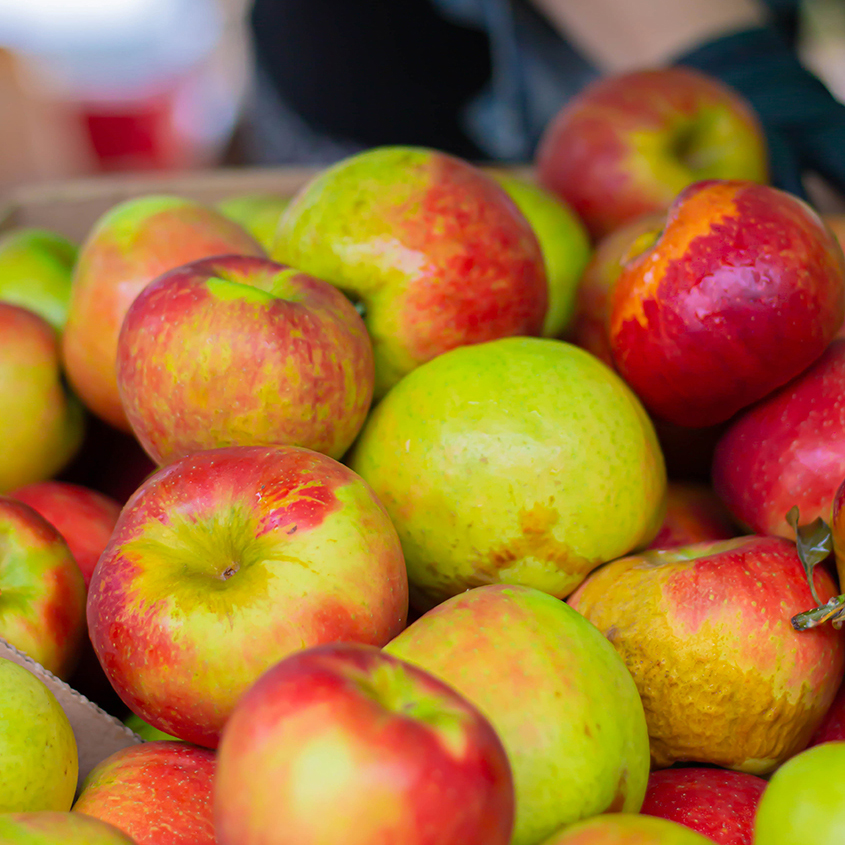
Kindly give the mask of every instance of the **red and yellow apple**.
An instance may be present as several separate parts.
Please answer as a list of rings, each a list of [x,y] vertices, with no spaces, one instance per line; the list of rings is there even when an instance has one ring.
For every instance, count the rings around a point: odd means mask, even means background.
[[[602,815],[565,828],[540,844],[542,845],[712,845],[712,841],[687,828],[669,820],[627,813]]]
[[[711,488],[703,484],[695,483],[669,482],[667,490],[667,505],[665,519],[656,537],[649,546],[650,549],[663,549],[689,545],[694,543],[725,540],[735,537],[737,533],[723,505]]]
[[[0,840],[6,845],[137,845],[130,838],[112,826],[82,815],[69,812],[34,812],[30,813],[8,814],[0,814]]]
[[[841,685],[833,702],[825,715],[823,720],[811,738],[808,747],[832,741],[845,741],[845,684]]]

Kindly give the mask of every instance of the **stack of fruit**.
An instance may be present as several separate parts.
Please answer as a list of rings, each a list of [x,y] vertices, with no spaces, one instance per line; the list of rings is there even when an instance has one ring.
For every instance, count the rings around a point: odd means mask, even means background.
[[[150,196],[121,203],[96,222],[80,250],[47,232],[11,232],[0,245],[0,636],[78,687],[96,670],[148,741],[109,757],[89,775],[74,803],[77,751],[62,709],[34,676],[8,662],[0,670],[0,842],[164,845],[696,845],[842,845],[845,834],[845,697],[837,695],[845,668],[845,599],[838,595],[833,549],[845,560],[845,380],[845,257],[829,226],[803,201],[766,185],[766,147],[754,116],[734,93],[694,72],[670,70],[607,78],[583,93],[550,125],[537,156],[538,185],[431,150],[389,147],[366,151],[322,171],[293,198],[235,197],[215,209],[178,197]],[[140,444],[157,468],[113,448],[119,436]],[[107,497],[118,475],[134,479],[128,502]]]

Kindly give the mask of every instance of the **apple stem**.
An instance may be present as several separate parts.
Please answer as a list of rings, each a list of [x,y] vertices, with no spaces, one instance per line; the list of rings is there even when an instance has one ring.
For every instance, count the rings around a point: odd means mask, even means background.
[[[222,580],[226,580],[230,579],[233,575],[237,573],[240,567],[235,563],[233,563],[229,566],[222,572],[221,577]]]
[[[845,595],[840,595],[832,598],[826,603],[792,617],[791,622],[795,630],[804,631],[812,629],[830,621],[834,628],[839,629],[845,624]]]

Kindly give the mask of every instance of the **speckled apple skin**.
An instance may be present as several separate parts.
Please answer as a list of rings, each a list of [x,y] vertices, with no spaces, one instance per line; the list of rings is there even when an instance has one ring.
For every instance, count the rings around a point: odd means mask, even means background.
[[[96,414],[110,424],[128,431],[129,427],[119,397],[115,366],[118,337],[122,321],[131,303],[146,285],[164,272],[192,261],[223,254],[265,255],[258,243],[240,227],[220,213],[193,201],[177,197],[152,195],[129,200],[115,206],[96,222],[81,248],[73,276],[71,298],[62,343],[65,364],[70,382],[85,404]]]
[[[845,260],[840,245],[810,206],[783,191],[749,182],[711,180],[691,185],[674,200],[663,231],[655,244],[626,264],[612,294],[609,340],[618,370],[653,414],[677,425],[700,427],[720,423],[802,372],[819,357],[838,332],[845,317]]]
[[[712,841],[686,827],[667,820],[648,816],[624,814],[598,816],[563,830],[545,841],[541,845],[712,845]]]
[[[0,840],[6,845],[138,845],[127,836],[112,826],[80,814],[69,812],[38,812],[28,813],[0,815]]]
[[[376,364],[376,398],[380,398],[394,383],[417,366],[450,349],[507,336],[541,334],[548,296],[543,258],[535,233],[502,187],[476,167],[438,151],[408,147],[380,147],[351,157],[323,171],[299,193],[282,217],[272,258],[334,284],[364,304],[366,325],[373,341]]]
[[[781,538],[751,536],[715,543],[704,543],[673,549],[647,552],[615,561],[592,574],[569,599],[569,603],[602,631],[623,657],[642,696],[649,728],[653,764],[662,768],[679,761],[708,763],[754,774],[765,774],[805,747],[834,698],[845,663],[845,633],[828,626],[805,632],[794,631],[790,617],[815,605],[794,544]],[[821,567],[815,569],[815,585],[823,602],[836,593],[832,577]]]
[[[845,475],[845,340],[836,340],[812,367],[792,381],[738,417],[719,441],[714,455],[712,476],[715,490],[736,520],[751,531],[794,539],[794,532],[785,519],[792,506],[799,506],[801,524],[811,523],[817,516],[829,520],[835,494]]]
[[[397,527],[406,558],[414,606],[424,608],[471,587],[495,583],[514,583],[534,587],[559,597],[567,596],[595,566],[648,544],[662,523],[666,473],[652,426],[640,404],[618,376],[587,352],[556,340],[510,338],[451,351],[410,373],[376,408],[365,425],[348,462],[370,483]]]
[[[639,695],[623,662],[595,628],[563,602],[531,588],[497,585],[473,589],[446,601],[421,617],[385,647],[386,651],[432,673],[461,693],[491,721],[509,754],[516,792],[516,822],[511,845],[533,845],[561,826],[601,812],[638,812],[644,795],[649,765],[647,732]]]

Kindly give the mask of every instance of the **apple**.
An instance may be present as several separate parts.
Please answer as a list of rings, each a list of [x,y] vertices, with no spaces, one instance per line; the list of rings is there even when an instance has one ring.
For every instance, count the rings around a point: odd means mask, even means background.
[[[182,741],[175,737],[159,730],[150,725],[134,713],[130,713],[130,715],[124,719],[124,724],[131,730],[146,742],[162,740],[169,741]]]
[[[788,384],[739,416],[729,427],[718,443],[713,462],[713,482],[716,491],[735,519],[750,531],[795,538],[794,531],[785,518],[792,506],[799,507],[801,524],[811,523],[816,517],[830,518],[834,496],[845,475],[845,412],[841,399],[845,384],[845,340],[836,340],[814,365]]]
[[[700,833],[719,845],[752,845],[753,827],[756,809],[767,783],[764,779],[749,774],[710,768],[691,768],[659,770],[651,773],[641,813],[674,821]]]
[[[791,617],[815,604],[794,544],[782,538],[749,536],[715,543],[701,543],[673,549],[649,551],[612,562],[591,575],[569,599],[569,603],[606,635],[625,661],[641,694],[649,727],[653,765],[659,768],[681,761],[714,764],[750,774],[766,774],[806,746],[835,696],[845,665],[845,633],[828,626],[798,633],[791,625]],[[819,566],[813,576],[817,592],[824,602],[836,593],[831,576]]]
[[[89,817],[69,812],[35,812],[28,813],[0,815],[0,840],[6,845],[137,845],[120,831],[111,826]]]
[[[548,285],[548,308],[543,325],[542,337],[561,337],[572,320],[578,283],[590,257],[591,251],[589,237],[584,226],[576,214],[559,198],[537,185],[511,173],[490,167],[487,172],[502,186],[523,214],[536,234],[544,260]]]
[[[597,566],[652,541],[663,519],[665,471],[653,428],[637,399],[614,372],[583,350],[553,339],[511,338],[449,351],[405,377],[371,413],[348,462],[373,488],[398,529],[407,564],[413,606],[423,609],[474,586],[500,582],[522,584],[564,598]]]
[[[214,752],[185,743],[156,741],[128,747],[112,755],[95,767],[85,780],[73,811],[110,824],[129,835],[139,845],[215,845],[211,800],[216,761]]]
[[[534,845],[561,826],[603,812],[638,812],[644,795],[649,767],[648,740],[642,705],[629,672],[610,645],[593,626],[564,603],[540,591],[524,587],[493,585],[473,589],[447,600],[421,617],[385,647],[386,651],[435,675],[473,703],[490,721],[505,746],[512,767],[516,794],[516,820],[511,845]]]
[[[71,288],[71,274],[77,255],[77,247],[63,236],[46,230],[31,228],[19,228],[10,231],[0,237],[0,301],[11,303],[35,312],[60,331],[65,324]]]
[[[663,549],[688,545],[701,542],[726,540],[735,537],[737,533],[724,507],[711,488],[703,484],[695,483],[669,482],[667,490],[667,506],[665,519],[657,535],[650,545],[650,549]]]
[[[55,331],[45,320],[29,310],[0,302],[0,426],[0,493],[49,477],[63,468],[78,450],[84,433],[84,416],[81,406],[64,388],[60,370],[58,341]]]
[[[810,747],[827,742],[845,740],[845,683],[839,689],[830,707],[826,713],[821,723],[811,738],[808,747]]]
[[[299,648],[342,640],[382,646],[404,627],[408,601],[406,572],[396,531],[369,487],[352,471],[328,457],[301,448],[276,446],[209,450],[172,463],[145,482],[124,507],[111,540],[95,570],[88,596],[88,626],[94,649],[113,686],[130,710],[161,731],[200,745],[216,747],[222,727],[240,696],[266,669]]]
[[[562,108],[545,129],[537,150],[536,161],[539,182],[569,203],[597,239],[642,214],[666,209],[680,191],[690,184],[703,179],[741,179],[764,183],[767,179],[767,152],[764,134],[754,112],[740,95],[717,80],[689,68],[674,67],[607,76],[588,86]]]
[[[668,820],[639,815],[624,814],[598,816],[564,829],[542,843],[542,845],[712,845],[712,841],[685,827]]]
[[[162,465],[198,451],[222,447],[280,444],[302,446],[340,459],[354,440],[371,406],[374,373],[372,347],[363,322],[351,302],[332,285],[266,259],[243,256],[225,256],[198,261],[165,273],[141,292],[127,311],[117,345],[117,381],[124,409],[135,434],[150,456]]]
[[[722,422],[793,378],[820,357],[845,320],[845,258],[840,247],[816,213],[800,199],[773,188],[749,182],[709,180],[688,186],[674,201],[661,234],[652,246],[627,262],[613,291],[609,329],[610,347],[618,370],[653,414],[679,426],[701,427]]]
[[[82,246],[75,269],[67,322],[63,336],[63,354],[70,382],[87,406],[96,414],[114,426],[129,430],[119,397],[115,369],[118,336],[122,321],[131,303],[146,285],[164,272],[198,259],[229,253],[262,256],[262,249],[242,228],[218,212],[193,201],[177,197],[153,195],[130,199],[116,205],[96,222]]]
[[[94,568],[109,540],[121,510],[120,503],[98,492],[75,484],[51,480],[28,485],[10,493],[10,497],[30,506],[52,525],[63,537],[84,578],[87,589]]]
[[[29,506],[7,497],[0,497],[0,636],[60,678],[67,679],[77,663],[85,631],[85,586],[83,577],[67,545],[57,530]]]
[[[513,827],[514,789],[505,749],[488,721],[457,693],[428,674],[371,646],[340,644],[309,649],[290,656],[266,672],[242,697],[224,730],[214,791],[214,816],[219,845],[298,845],[398,843],[413,845],[508,845]]]
[[[829,742],[807,750],[785,763],[772,777],[759,805],[755,823],[754,845],[796,845],[807,841],[816,845],[841,845],[845,837],[845,742]]]
[[[0,825],[5,813],[40,811],[68,811],[71,806],[78,781],[78,756],[76,742],[68,719],[52,692],[33,673],[9,660],[0,657]]]
[[[542,252],[532,228],[501,186],[479,169],[448,154],[423,148],[390,146],[373,149],[349,157],[322,171],[300,191],[282,217],[272,258],[336,285],[360,305],[375,349],[375,396],[379,400],[399,379],[421,364],[452,348],[508,336],[541,334],[547,309],[547,285]]]
[[[241,226],[268,252],[272,249],[282,214],[290,204],[291,198],[269,193],[257,193],[232,196],[217,203],[216,209],[234,222]]]

